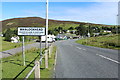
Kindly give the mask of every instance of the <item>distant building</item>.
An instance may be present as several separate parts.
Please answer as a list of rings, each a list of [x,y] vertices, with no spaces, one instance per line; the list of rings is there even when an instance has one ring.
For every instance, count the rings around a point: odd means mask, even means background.
[[[105,30],[104,32],[112,33],[111,32],[111,31]]]
[[[67,33],[71,32],[69,31],[71,30],[67,30]]]
[[[54,42],[56,37],[57,36],[51,35],[47,35],[47,41],[50,42]],[[46,36],[41,36],[41,41],[44,42],[46,41]]]
[[[95,35],[93,36],[97,36],[101,33],[92,33]]]
[[[67,30],[67,33],[71,33],[75,34],[76,30]]]
[[[3,34],[0,34],[1,37],[3,37]]]
[[[20,38],[17,36],[16,37],[12,37],[11,40],[12,43],[18,43]]]

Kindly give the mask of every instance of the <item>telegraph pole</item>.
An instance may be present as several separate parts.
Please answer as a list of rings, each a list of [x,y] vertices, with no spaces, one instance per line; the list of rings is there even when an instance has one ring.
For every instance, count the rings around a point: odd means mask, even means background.
[[[48,37],[48,0],[46,0],[46,41],[45,48],[49,47],[48,46],[47,35]]]
[[[119,22],[120,22],[119,18],[120,16],[120,0],[118,3],[118,13],[116,17],[116,24],[117,26],[116,30],[116,34],[118,34],[118,29],[120,28],[118,28],[120,24]]]

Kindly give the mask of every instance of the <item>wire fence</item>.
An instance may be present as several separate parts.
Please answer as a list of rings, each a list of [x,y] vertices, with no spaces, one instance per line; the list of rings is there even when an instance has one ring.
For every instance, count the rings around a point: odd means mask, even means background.
[[[39,80],[40,78],[40,66],[43,65],[39,63],[41,63],[43,58],[45,58],[45,68],[48,68],[48,58],[50,58],[52,53],[53,47],[53,45],[50,45],[45,51],[44,49],[44,53],[39,60],[37,60],[33,63],[35,64],[33,68],[31,70],[26,76],[24,79],[25,80],[27,80],[29,77],[33,72],[34,70],[35,78],[35,79]]]

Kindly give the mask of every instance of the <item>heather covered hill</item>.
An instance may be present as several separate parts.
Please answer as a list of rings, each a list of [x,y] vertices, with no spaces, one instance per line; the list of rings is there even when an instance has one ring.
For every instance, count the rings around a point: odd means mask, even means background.
[[[38,17],[26,17],[24,18],[17,18],[9,19],[2,21],[2,29],[3,31],[8,28],[25,27],[35,27],[40,26],[41,27],[45,27],[46,21],[45,23],[45,19]],[[81,22],[67,21],[52,20],[49,19],[49,28],[50,30],[55,28],[62,27],[63,29],[67,29],[71,27],[75,27],[74,28],[78,26],[80,24],[84,24],[84,25],[88,24],[88,23]],[[90,25],[96,26],[107,27],[111,27],[111,25],[107,25],[97,24],[89,23],[89,26]]]

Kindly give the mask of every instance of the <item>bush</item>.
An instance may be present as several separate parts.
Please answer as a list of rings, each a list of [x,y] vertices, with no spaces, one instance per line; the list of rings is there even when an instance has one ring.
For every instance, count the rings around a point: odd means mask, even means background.
[[[13,32],[9,27],[5,33],[5,41],[11,41],[11,37],[13,36]]]

